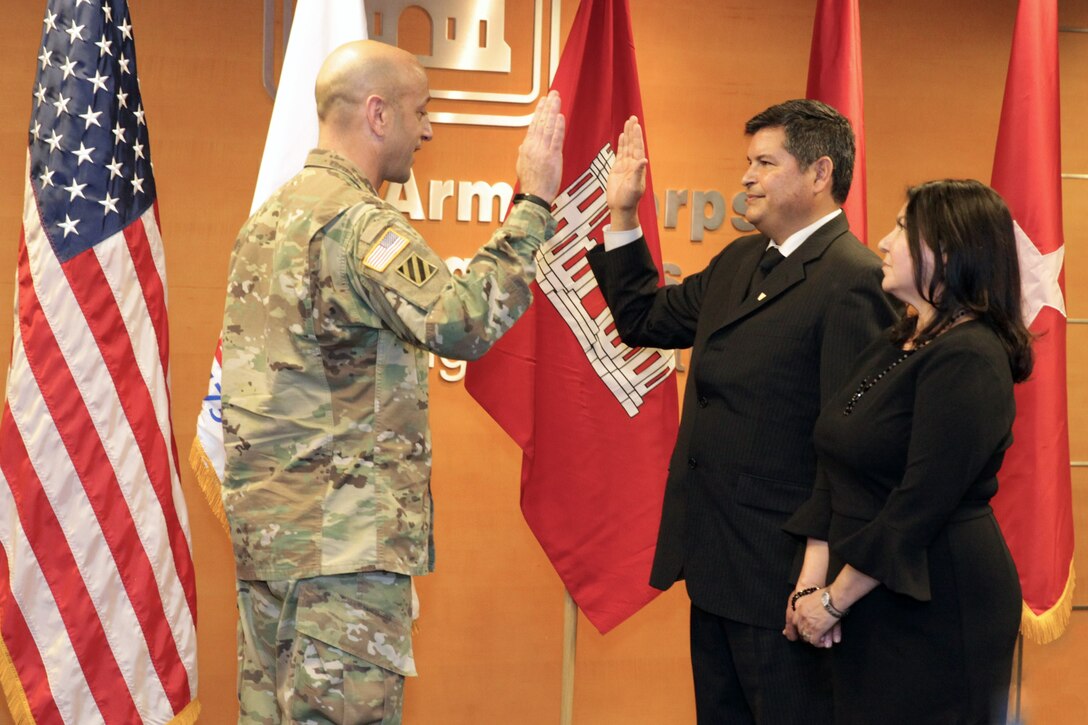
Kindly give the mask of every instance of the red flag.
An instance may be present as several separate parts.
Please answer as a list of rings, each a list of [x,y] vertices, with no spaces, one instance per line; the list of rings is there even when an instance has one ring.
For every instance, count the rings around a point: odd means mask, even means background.
[[[481,361],[470,364],[465,387],[523,449],[521,504],[525,518],[579,607],[602,634],[616,626],[660,593],[648,585],[660,516],[668,459],[676,434],[678,409],[672,352],[628,348],[621,343],[585,255],[599,240],[609,219],[604,190],[614,154],[613,146],[627,117],[642,111],[627,0],[582,0],[551,87],[560,93],[569,127],[564,150],[564,179],[553,209],[560,226],[549,247],[538,254],[539,271],[534,304],[507,336]],[[650,250],[660,267],[660,252],[650,174],[639,212]]]
[[[856,155],[851,188],[844,209],[852,231],[863,243],[867,243],[867,205],[861,45],[858,0],[818,0],[814,23],[806,97],[824,102],[833,107],[850,120],[856,136]]]
[[[147,126],[139,88],[132,29],[126,1],[50,0],[46,9],[29,132],[12,351],[6,400],[0,425],[0,678],[13,715],[19,723],[190,723],[196,721],[196,591],[186,512],[171,421],[165,263],[158,223]]]
[[[992,185],[1006,200],[1016,223],[1025,321],[1036,336],[1034,370],[1031,380],[1016,387],[1017,416],[1013,428],[1014,440],[999,475],[1000,487],[993,504],[1019,572],[1024,600],[1022,631],[1037,641],[1047,642],[1061,635],[1071,614],[1073,582],[1073,532],[1066,393],[1066,326],[1062,266],[1064,251],[1061,191],[1057,0],[1020,0],[994,162]]]

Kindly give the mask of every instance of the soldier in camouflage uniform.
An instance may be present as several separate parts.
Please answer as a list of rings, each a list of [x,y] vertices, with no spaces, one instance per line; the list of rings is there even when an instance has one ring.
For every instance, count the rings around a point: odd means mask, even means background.
[[[381,182],[407,182],[414,154],[433,134],[426,114],[427,78],[413,55],[379,43],[362,41],[341,46],[326,60],[318,76],[319,147],[309,154],[304,169],[274,194],[243,226],[232,255],[223,330],[223,424],[228,457],[222,495],[230,524],[238,577],[240,723],[400,723],[404,677],[415,675],[411,638],[411,577],[433,570],[433,516],[430,487],[431,445],[428,424],[428,352],[459,360],[480,357],[530,305],[535,251],[556,229],[548,207],[560,183],[564,123],[555,93],[541,102],[519,151],[517,171],[522,192],[503,225],[477,253],[463,276],[457,278],[396,209],[376,195]]]

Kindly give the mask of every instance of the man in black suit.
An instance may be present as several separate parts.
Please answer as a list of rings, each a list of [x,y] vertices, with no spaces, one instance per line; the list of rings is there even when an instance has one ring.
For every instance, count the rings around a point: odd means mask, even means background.
[[[769,108],[747,122],[749,168],[741,179],[747,193],[747,218],[760,233],[734,240],[702,270],[675,286],[658,288],[658,274],[641,234],[636,209],[645,187],[646,157],[638,119],[630,118],[621,136],[607,191],[612,223],[603,246],[590,252],[590,262],[625,343],[663,348],[693,347],[677,443],[671,460],[651,584],[664,590],[684,578],[691,601],[691,651],[698,723],[822,723],[831,721],[830,682],[825,651],[783,637],[784,613],[792,592],[825,584],[802,573],[795,586],[791,580],[798,543],[780,527],[811,494],[817,471],[811,433],[822,403],[844,383],[857,354],[896,318],[893,307],[881,290],[881,261],[851,233],[841,208],[851,185],[855,139],[847,119],[819,101],[793,100]]]

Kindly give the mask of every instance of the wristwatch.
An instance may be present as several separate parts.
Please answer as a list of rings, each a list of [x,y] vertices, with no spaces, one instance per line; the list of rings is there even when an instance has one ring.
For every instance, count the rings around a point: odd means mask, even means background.
[[[830,615],[836,619],[840,619],[849,613],[850,609],[840,610],[835,607],[831,599],[831,596],[829,588],[825,588],[821,595],[821,602],[824,608]]]

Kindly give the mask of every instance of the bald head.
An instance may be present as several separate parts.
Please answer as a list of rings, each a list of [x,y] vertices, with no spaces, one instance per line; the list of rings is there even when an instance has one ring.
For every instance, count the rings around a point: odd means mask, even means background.
[[[341,46],[330,54],[319,71],[315,87],[319,126],[318,146],[338,153],[354,163],[376,187],[385,181],[404,182],[410,177],[414,154],[433,136],[426,107],[430,99],[427,76],[415,56],[396,47],[373,41],[355,41]]]
[[[334,50],[324,62],[318,74],[315,89],[318,117],[322,124],[342,124],[344,114],[352,115],[371,95],[380,96],[388,101],[395,101],[402,93],[425,77],[424,71],[415,56],[399,48],[375,41],[363,40],[346,43]]]

